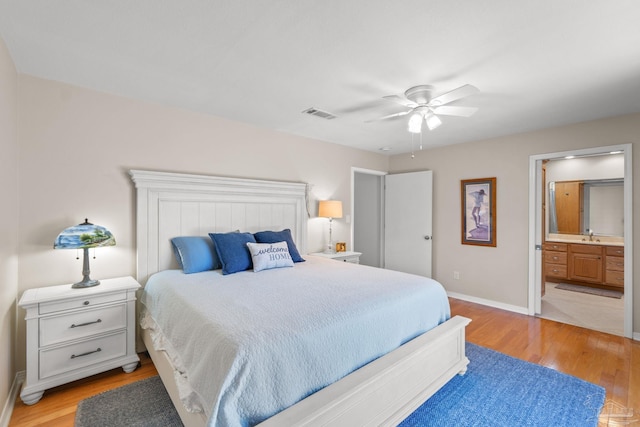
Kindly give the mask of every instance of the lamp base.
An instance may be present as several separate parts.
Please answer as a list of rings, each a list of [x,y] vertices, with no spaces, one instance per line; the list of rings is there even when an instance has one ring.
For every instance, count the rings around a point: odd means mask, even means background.
[[[96,286],[100,284],[99,280],[94,280],[90,279],[89,256],[89,251],[86,246],[83,250],[83,272],[82,270],[83,278],[81,281],[76,283],[72,285],[72,288],[84,288]]]
[[[71,288],[84,288],[96,286],[100,284],[101,283],[97,280],[89,280],[85,278],[81,281],[73,284]]]

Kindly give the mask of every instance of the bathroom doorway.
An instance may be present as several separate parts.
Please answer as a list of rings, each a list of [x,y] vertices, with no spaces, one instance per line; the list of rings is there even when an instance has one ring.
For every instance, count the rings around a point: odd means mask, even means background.
[[[530,252],[529,312],[541,317],[631,338],[632,332],[631,258],[632,254],[631,223],[631,145],[625,145],[532,156],[530,163],[530,235],[535,245]]]

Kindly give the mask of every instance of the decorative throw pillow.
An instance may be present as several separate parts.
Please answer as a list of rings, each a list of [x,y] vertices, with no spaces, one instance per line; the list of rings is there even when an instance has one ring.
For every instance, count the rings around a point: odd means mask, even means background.
[[[222,266],[222,271],[224,275],[247,270],[252,268],[252,264],[251,255],[246,243],[255,243],[255,237],[250,233],[245,233],[231,232],[229,233],[208,233],[213,241]]]
[[[273,231],[263,231],[255,233],[254,235],[256,242],[261,243],[275,243],[283,241],[287,243],[289,252],[293,261],[296,262],[304,262],[305,260],[301,257],[295,244],[292,237],[291,230],[289,229],[285,229],[279,232]]]
[[[185,274],[196,273],[198,272],[221,268],[221,264],[211,239],[205,236],[182,236],[171,239],[172,244],[175,256],[181,268]]]
[[[286,241],[274,243],[248,243],[246,244],[251,254],[254,272],[258,272],[262,270],[285,267],[292,267],[294,263],[290,254],[288,245]]]

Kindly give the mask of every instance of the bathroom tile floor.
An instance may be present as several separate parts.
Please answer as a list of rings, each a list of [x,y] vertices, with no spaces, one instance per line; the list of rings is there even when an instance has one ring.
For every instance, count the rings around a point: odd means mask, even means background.
[[[545,295],[542,299],[542,312],[539,317],[603,332],[622,336],[624,332],[624,296],[620,299],[556,289],[556,283],[547,283]]]

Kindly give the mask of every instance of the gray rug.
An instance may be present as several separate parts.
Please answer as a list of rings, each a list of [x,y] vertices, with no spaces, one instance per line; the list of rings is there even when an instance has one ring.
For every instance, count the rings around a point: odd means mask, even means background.
[[[81,401],[78,405],[75,420],[75,427],[177,427],[183,425],[159,376],[155,376],[104,392]]]
[[[583,293],[601,296],[620,299],[622,298],[623,294],[622,292],[614,290],[603,289],[577,285],[561,283],[555,286],[556,289],[564,290]]]

